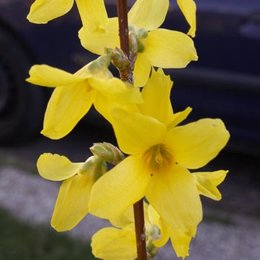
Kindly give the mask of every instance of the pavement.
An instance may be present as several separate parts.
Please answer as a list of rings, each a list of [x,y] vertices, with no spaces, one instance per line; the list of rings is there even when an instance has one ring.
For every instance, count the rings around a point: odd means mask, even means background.
[[[223,197],[222,202],[214,202],[203,198],[205,220],[199,226],[196,238],[191,242],[190,255],[188,259],[193,260],[245,260],[249,259],[254,260],[260,260],[260,181],[257,172],[259,164],[258,159],[250,156],[245,156],[240,154],[224,153],[214,164],[209,166],[209,168],[220,169],[230,169],[229,175],[224,184],[220,187]],[[31,224],[43,224],[49,226],[49,223],[59,187],[58,183],[47,181],[42,179],[36,174],[35,163],[35,159],[43,150],[47,152],[59,152],[66,155],[71,154],[72,157],[79,158],[86,149],[82,148],[75,155],[76,147],[82,146],[82,139],[78,138],[79,141],[67,142],[70,146],[64,149],[57,145],[51,146],[45,143],[40,140],[22,147],[11,147],[0,148],[0,207],[5,209],[12,213],[16,218]],[[102,227],[108,225],[107,221],[98,220],[92,216],[88,215],[77,227],[68,233],[71,237],[76,237],[85,241],[89,241],[93,233]],[[167,244],[155,259],[158,260],[172,260],[177,259],[172,249],[170,244]]]

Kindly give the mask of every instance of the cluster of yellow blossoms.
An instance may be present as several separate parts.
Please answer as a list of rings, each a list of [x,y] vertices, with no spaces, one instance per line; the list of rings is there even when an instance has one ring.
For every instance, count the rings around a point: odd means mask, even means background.
[[[38,160],[37,165],[40,175],[49,180],[62,182],[52,217],[51,224],[58,232],[72,229],[89,213],[109,220],[114,227],[108,227],[100,230],[92,238],[93,254],[100,259],[124,260],[136,259],[136,246],[133,214],[131,209],[134,203],[145,197],[144,203],[147,253],[152,257],[170,239],[177,256],[184,258],[189,255],[189,243],[196,234],[197,227],[202,218],[201,194],[217,201],[221,199],[221,195],[217,187],[225,178],[227,171],[221,170],[213,172],[193,172],[205,165],[216,156],[226,144],[229,138],[229,133],[220,119],[204,119],[188,124],[181,124],[191,112],[191,108],[175,113],[172,108],[170,96],[173,83],[169,77],[164,74],[162,68],[183,68],[191,61],[197,60],[197,56],[191,36],[195,37],[196,25],[196,6],[193,0],[176,0],[190,27],[188,35],[181,32],[159,28],[164,21],[169,7],[169,0],[137,0],[128,13],[129,29],[129,38],[134,39],[135,48],[129,51],[134,52],[133,73],[133,82],[125,82],[113,76],[108,67],[113,60],[113,54],[120,45],[118,33],[118,18],[107,16],[104,0],[75,0],[82,22],[82,27],[78,33],[83,48],[101,56],[73,74],[47,65],[36,65],[31,68],[27,81],[37,85],[54,88],[46,110],[42,134],[52,139],[60,139],[69,133],[92,106],[112,124],[120,150],[108,143],[96,144],[91,148],[92,156],[82,163],[74,163],[64,156],[48,153],[42,154]],[[28,18],[32,23],[45,23],[68,12],[73,6],[74,0],[36,0],[31,7]],[[113,165],[108,171],[107,163]],[[124,160],[123,151],[127,156]]]

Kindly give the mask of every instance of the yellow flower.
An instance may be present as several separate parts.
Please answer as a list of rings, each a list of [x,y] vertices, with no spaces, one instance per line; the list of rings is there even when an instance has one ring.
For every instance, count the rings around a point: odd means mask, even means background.
[[[143,86],[146,82],[150,74],[151,66],[166,68],[184,68],[191,60],[197,60],[197,54],[192,39],[185,34],[181,32],[158,28],[163,22],[167,13],[169,5],[169,0],[137,0],[128,13],[128,18],[130,31],[136,35],[138,44],[138,53],[134,68],[134,84],[137,86]],[[82,44],[87,50],[100,55],[104,54],[105,48],[114,48],[120,46],[118,32],[118,17],[108,18],[104,5],[104,1],[99,2],[100,7],[97,9],[96,16],[90,19],[90,15],[91,5],[96,1],[86,0],[85,5],[85,13],[84,17],[89,17],[79,32],[79,36]]]
[[[138,89],[129,87],[119,79],[112,77],[110,72],[107,69],[107,67],[102,68],[96,67],[96,64],[92,62],[82,68],[74,74],[69,73],[59,69],[45,65],[34,65],[29,72],[30,76],[27,81],[34,84],[48,87],[55,88],[49,101],[45,114],[42,134],[52,139],[58,139],[63,137],[69,133],[86,113],[88,112],[93,103],[97,102],[97,108],[100,112],[101,109],[105,111],[106,101],[122,104],[138,102],[141,102],[141,96]]]
[[[212,187],[208,187],[208,182],[201,182],[198,177],[194,178],[188,169],[197,169],[205,165],[216,156],[226,144],[229,138],[229,133],[220,119],[204,119],[184,125],[177,126],[187,115],[189,111],[173,114],[169,95],[171,87],[170,80],[160,71],[153,71],[152,75],[144,89],[143,94],[144,102],[140,107],[140,113],[134,113],[121,109],[115,109],[113,115],[113,126],[120,149],[129,156],[97,181],[92,188],[89,206],[91,213],[100,217],[111,219],[121,214],[128,208],[144,196],[155,209],[163,220],[175,233],[175,245],[182,240],[187,243],[189,239],[195,235],[197,226],[202,218],[202,211],[199,193],[207,194],[207,192],[197,188],[198,183],[205,185],[210,192]],[[157,85],[158,81],[162,84]]]
[[[114,227],[107,227],[100,230],[93,235],[91,244],[92,248],[92,252],[95,257],[107,260],[132,260],[137,258],[136,247],[135,229],[134,224],[133,208],[131,207],[126,210],[123,215],[116,219],[110,221]],[[168,240],[169,236],[167,232],[167,228],[162,224],[160,217],[157,212],[153,209],[151,205],[144,203],[145,223],[146,243],[147,253],[151,256],[155,256],[158,251],[158,247],[154,244],[160,244],[159,247],[163,246]]]
[[[94,183],[106,170],[104,162],[95,156],[90,157],[85,163],[72,163],[69,159],[64,156],[61,156],[57,154],[44,153],[39,158],[37,162],[37,167],[40,175],[44,178],[53,181],[63,181],[61,185],[52,217],[51,222],[52,227],[58,231],[66,231],[73,228],[85,217],[88,212],[88,203],[91,189]]]
[[[110,220],[111,224],[115,227],[107,227],[98,231],[92,238],[92,252],[96,257],[107,260],[111,259],[112,260],[118,259],[122,260],[127,259],[136,259],[136,246],[134,224],[133,207],[129,207],[124,213],[117,218]],[[144,202],[145,234],[146,232],[146,248],[149,255],[154,257],[158,252],[160,247],[163,247],[167,242],[170,239],[177,256],[184,258],[189,255],[189,246],[192,236],[181,230],[174,230],[166,224],[152,206]],[[201,194],[213,199],[219,200],[221,195],[216,187],[226,178],[227,171],[217,171],[215,172],[197,172],[192,174],[194,178],[199,178],[199,182],[197,182],[197,187]]]
[[[32,4],[28,15],[27,18],[31,23],[41,24],[45,24],[54,19],[58,17],[62,16],[67,13],[72,9],[74,2],[74,0],[35,0],[33,4]],[[86,2],[83,0],[75,0],[76,3],[80,14],[83,25],[85,22],[86,18],[82,12],[83,10],[83,13],[86,7],[84,2]],[[97,3],[103,0],[94,0],[93,3],[91,7],[96,8],[94,9],[93,10],[93,16],[97,7],[98,8],[101,6]]]

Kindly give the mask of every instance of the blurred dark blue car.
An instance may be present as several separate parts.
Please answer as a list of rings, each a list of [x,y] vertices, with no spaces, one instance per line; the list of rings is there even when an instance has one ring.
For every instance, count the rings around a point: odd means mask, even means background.
[[[185,69],[168,71],[174,80],[174,85],[172,100],[176,112],[190,105],[193,109],[190,120],[206,117],[219,117],[223,119],[231,133],[230,148],[242,151],[260,154],[260,13],[260,0],[197,0],[198,12],[198,28],[195,43],[199,57],[199,61],[191,64]],[[78,31],[81,25],[75,8],[68,14],[45,25],[36,25],[28,23],[26,18],[30,5],[33,1],[7,0],[0,0],[0,144],[24,140],[40,130],[48,96],[46,89],[38,87],[29,87],[24,81],[28,74],[28,70],[33,63],[45,63],[74,72],[84,64],[91,60],[94,56],[85,51],[81,46],[77,36]],[[176,5],[176,0],[172,0],[170,9],[163,27],[180,30],[187,33],[188,27],[184,18]],[[108,8],[111,15],[116,13],[115,1],[107,1],[111,3]]]

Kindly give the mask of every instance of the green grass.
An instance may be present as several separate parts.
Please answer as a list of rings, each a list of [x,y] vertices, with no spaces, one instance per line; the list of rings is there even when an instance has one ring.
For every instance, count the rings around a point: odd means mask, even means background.
[[[92,260],[96,259],[92,256],[89,243],[85,243],[79,240],[72,239],[64,234],[58,233],[44,226],[28,225],[17,220],[4,210],[0,209],[0,260],[82,260]]]

